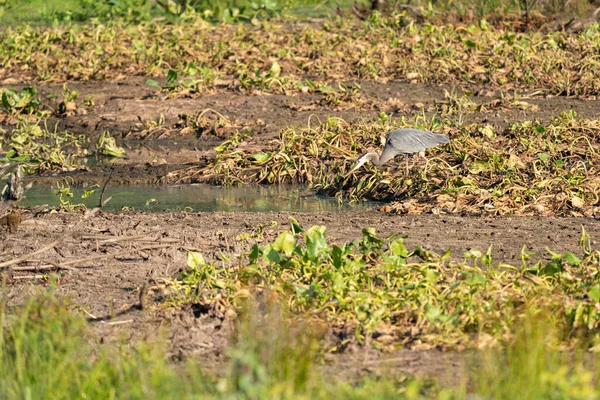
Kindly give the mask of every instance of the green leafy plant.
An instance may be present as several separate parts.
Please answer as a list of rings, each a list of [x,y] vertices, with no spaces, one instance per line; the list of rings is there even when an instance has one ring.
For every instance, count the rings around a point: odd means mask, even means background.
[[[57,195],[59,199],[59,211],[66,212],[73,212],[77,210],[85,209],[87,208],[83,202],[87,199],[94,193],[98,190],[98,186],[93,187],[85,190],[81,193],[80,197],[80,201],[76,203],[74,200],[75,196],[69,181],[65,179],[65,180],[57,182]]]
[[[28,86],[18,92],[14,89],[5,89],[2,93],[1,100],[2,106],[6,112],[14,115],[23,114],[28,115],[33,114],[39,111],[40,101],[36,96],[37,91],[34,87]]]
[[[352,332],[358,341],[373,337],[371,344],[383,347],[393,345],[436,345],[451,348],[491,344],[490,338],[504,338],[524,315],[521,304],[545,304],[549,317],[566,322],[565,332],[556,339],[567,345],[583,337],[583,343],[594,336],[600,320],[596,305],[600,293],[596,287],[596,264],[600,258],[598,251],[589,252],[581,259],[572,254],[553,254],[551,261],[540,261],[534,264],[526,260],[522,266],[493,263],[490,248],[486,253],[474,250],[466,252],[464,262],[449,262],[449,252],[440,256],[420,247],[410,250],[405,247],[403,238],[395,235],[383,239],[378,237],[374,229],[364,228],[362,239],[335,245],[327,243],[325,226],[314,226],[305,230],[292,218],[290,231],[281,232],[273,242],[264,244],[256,243],[233,264],[229,261],[215,263],[205,260],[199,252],[188,254],[188,269],[183,272],[181,280],[173,282],[172,305],[192,301],[206,303],[226,299],[231,307],[240,307],[247,291],[264,290],[279,294],[291,315],[313,315],[346,332]],[[575,330],[581,332],[581,337],[568,335]],[[407,339],[405,332],[412,332]]]
[[[149,86],[163,91],[167,91],[180,96],[187,94],[197,93],[202,92],[204,88],[214,80],[214,75],[212,70],[205,68],[197,70],[196,68],[188,66],[187,70],[189,74],[194,75],[200,74],[202,78],[187,77],[189,78],[179,79],[179,73],[175,70],[171,69],[168,71],[165,85],[162,85],[154,79],[147,79],[146,82]]]
[[[3,137],[2,146],[9,149],[5,156],[6,160],[24,162],[30,172],[52,170],[70,170],[77,167],[77,157],[85,155],[86,151],[83,147],[87,139],[83,136],[76,136],[66,131],[51,131],[37,123],[33,123],[23,119],[18,122],[17,126],[8,137]]]
[[[97,140],[96,145],[97,153],[104,156],[113,157],[123,157],[126,153],[125,149],[117,145],[114,137],[108,131],[104,131]]]
[[[62,101],[58,105],[57,112],[60,114],[66,114],[74,111],[77,109],[77,105],[75,101],[79,96],[78,90],[73,90],[69,89],[66,83],[63,86],[63,97]]]
[[[27,299],[25,304],[9,312],[6,303],[0,303],[0,370],[0,398],[36,398],[69,399],[81,397],[126,399],[151,397],[157,399],[179,398],[186,399],[308,398],[315,399],[360,399],[366,397],[383,400],[399,393],[408,393],[410,398],[436,395],[439,391],[435,386],[404,376],[397,379],[385,378],[352,382],[325,379],[318,372],[315,341],[313,335],[292,326],[278,314],[277,306],[262,307],[266,314],[246,314],[239,319],[231,348],[227,350],[227,375],[219,376],[204,370],[201,362],[189,362],[183,365],[173,365],[167,361],[166,351],[154,341],[137,343],[102,343],[74,303],[58,296],[54,288],[56,284],[51,282],[49,292],[40,291]],[[249,304],[248,311],[260,311],[258,307]]]

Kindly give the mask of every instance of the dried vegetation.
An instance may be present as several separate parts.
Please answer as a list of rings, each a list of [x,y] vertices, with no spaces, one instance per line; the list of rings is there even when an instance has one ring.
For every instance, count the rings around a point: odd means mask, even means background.
[[[349,125],[340,119],[331,118],[322,123],[315,121],[314,127],[284,129],[268,151],[250,153],[236,148],[234,139],[204,168],[195,167],[174,174],[182,181],[197,181],[216,184],[231,184],[248,182],[269,183],[305,183],[325,194],[357,200],[368,199],[392,201],[381,209],[388,212],[410,213],[432,212],[437,213],[507,214],[578,215],[595,216],[600,214],[598,169],[599,121],[579,117],[573,112],[565,112],[547,123],[528,121],[513,124],[501,130],[487,124],[466,124],[458,127],[455,119],[417,118],[411,122],[404,119],[391,120],[383,113],[377,121]],[[409,175],[405,176],[405,170],[394,165],[387,168],[369,167],[365,170],[349,173],[356,158],[369,150],[381,148],[385,134],[392,128],[414,126],[444,132],[452,138],[450,145],[428,151],[426,160],[415,157]]]
[[[469,25],[432,25],[428,23],[416,23],[405,11],[386,18],[376,18],[360,23],[345,20],[341,18],[326,20],[322,26],[281,24],[276,22],[262,22],[259,26],[212,26],[198,18],[173,25],[150,23],[132,26],[117,22],[87,26],[69,26],[51,29],[22,26],[7,29],[0,34],[0,80],[18,76],[40,81],[119,79],[134,75],[166,77],[166,84],[151,83],[163,90],[187,95],[222,88],[296,92],[317,90],[328,83],[357,79],[385,81],[391,79],[408,82],[428,82],[485,85],[510,89],[539,89],[548,94],[594,96],[600,91],[597,68],[600,33],[594,27],[577,34],[563,32],[515,32],[511,26],[491,26],[485,20]]]

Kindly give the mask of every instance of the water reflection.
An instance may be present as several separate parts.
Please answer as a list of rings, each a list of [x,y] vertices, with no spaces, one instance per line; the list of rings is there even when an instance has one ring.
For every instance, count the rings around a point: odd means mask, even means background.
[[[234,187],[218,187],[206,185],[183,185],[169,186],[129,185],[127,186],[109,186],[104,197],[112,196],[112,200],[104,208],[108,210],[120,210],[126,207],[130,209],[159,211],[174,210],[205,211],[243,211],[252,212],[285,211],[308,212],[341,211],[353,209],[364,209],[373,208],[374,203],[340,203],[334,198],[317,196],[302,186],[294,185],[271,185],[267,186],[253,185]],[[47,204],[51,206],[59,206],[59,201],[56,187],[35,186],[26,192],[26,197],[19,203],[24,207],[32,207],[38,205]],[[84,200],[80,199],[84,189],[78,188],[73,188],[73,203],[83,203],[92,208],[98,204],[100,196],[100,189]]]

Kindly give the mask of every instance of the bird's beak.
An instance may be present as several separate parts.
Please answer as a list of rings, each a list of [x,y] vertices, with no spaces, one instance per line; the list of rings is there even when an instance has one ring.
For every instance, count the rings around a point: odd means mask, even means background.
[[[367,160],[361,159],[359,159],[355,165],[352,168],[349,172],[352,172],[358,169],[363,165],[364,165]]]

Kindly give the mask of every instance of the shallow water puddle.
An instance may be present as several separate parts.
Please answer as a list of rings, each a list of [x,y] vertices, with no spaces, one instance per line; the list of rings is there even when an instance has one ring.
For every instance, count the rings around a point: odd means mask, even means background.
[[[318,196],[299,185],[248,185],[233,187],[223,187],[204,185],[173,185],[165,186],[143,185],[115,185],[107,188],[104,198],[112,197],[111,201],[103,207],[107,210],[120,210],[125,209],[159,211],[176,210],[199,211],[235,211],[256,212],[279,211],[310,212],[330,212],[373,208],[377,204],[372,202],[352,203],[339,203],[335,198]],[[25,198],[18,204],[27,208],[47,204],[52,207],[60,205],[57,187],[37,185],[26,191]],[[97,189],[86,199],[81,199],[84,188],[72,188],[73,197],[69,199],[73,204],[82,203],[89,207],[96,207],[99,203],[101,189]]]

